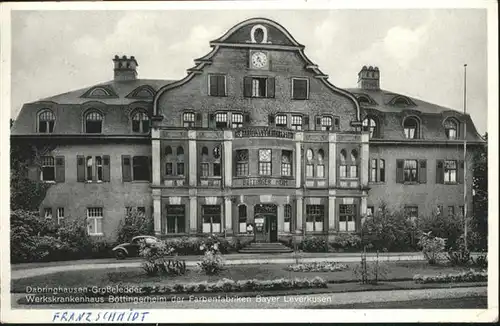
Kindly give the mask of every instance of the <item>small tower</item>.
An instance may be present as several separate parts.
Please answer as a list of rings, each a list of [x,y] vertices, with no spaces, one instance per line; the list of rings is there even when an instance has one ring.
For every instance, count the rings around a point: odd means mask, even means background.
[[[134,56],[128,57],[124,55],[120,57],[116,54],[113,60],[114,64],[114,80],[135,80],[137,77],[137,68],[138,64]]]
[[[358,74],[358,88],[370,90],[376,90],[380,89],[380,73],[378,67],[374,67],[370,66],[369,67],[363,66],[361,70]]]

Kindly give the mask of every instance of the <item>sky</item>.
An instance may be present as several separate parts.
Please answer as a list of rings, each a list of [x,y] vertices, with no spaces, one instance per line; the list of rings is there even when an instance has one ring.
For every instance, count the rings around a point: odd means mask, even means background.
[[[181,79],[194,64],[193,60],[210,52],[209,41],[216,39],[242,20],[254,17],[262,17],[274,20],[286,28],[299,43],[305,45],[305,53],[329,78],[330,83],[342,88],[356,87],[357,74],[363,65],[379,67],[381,74],[380,88],[414,97],[457,110],[463,111],[464,62],[467,66],[467,109],[481,135],[487,130],[487,14],[485,9],[394,9],[281,10],[233,10],[101,11],[12,11],[12,26],[11,115],[15,118],[24,103],[92,85],[113,79],[113,55],[134,55],[139,63],[138,72],[139,78],[158,79]]]

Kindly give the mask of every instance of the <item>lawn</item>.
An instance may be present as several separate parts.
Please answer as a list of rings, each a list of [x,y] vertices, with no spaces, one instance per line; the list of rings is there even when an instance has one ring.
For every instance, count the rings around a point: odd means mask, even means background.
[[[26,292],[26,287],[74,287],[95,286],[102,287],[110,285],[149,285],[161,283],[182,283],[206,281],[213,282],[225,278],[236,280],[257,279],[261,280],[283,278],[311,278],[318,276],[329,282],[350,282],[357,281],[352,270],[357,263],[350,263],[347,270],[332,272],[290,272],[285,269],[288,264],[238,265],[228,266],[218,275],[208,276],[197,271],[195,267],[190,267],[185,275],[173,277],[159,276],[153,277],[147,276],[141,268],[119,268],[61,272],[10,281],[13,294]],[[404,261],[380,263],[386,266],[388,271],[386,279],[391,280],[401,280],[410,279],[416,274],[424,274],[433,275],[441,273],[459,272],[465,269],[442,265],[432,266],[423,261]]]

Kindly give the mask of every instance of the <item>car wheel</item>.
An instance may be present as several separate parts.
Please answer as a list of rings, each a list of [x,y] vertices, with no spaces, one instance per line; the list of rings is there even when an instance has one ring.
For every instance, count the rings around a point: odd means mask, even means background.
[[[117,260],[118,259],[120,260],[126,258],[126,253],[122,250],[118,250],[115,252],[115,256]]]

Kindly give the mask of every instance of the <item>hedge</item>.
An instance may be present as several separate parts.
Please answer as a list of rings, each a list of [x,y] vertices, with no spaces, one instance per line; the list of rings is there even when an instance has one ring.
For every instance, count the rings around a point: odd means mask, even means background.
[[[478,282],[487,281],[488,275],[486,271],[479,271],[469,270],[469,271],[458,273],[454,273],[434,275],[414,275],[413,279],[416,283],[420,283],[424,284],[429,283],[441,283],[464,282]]]

